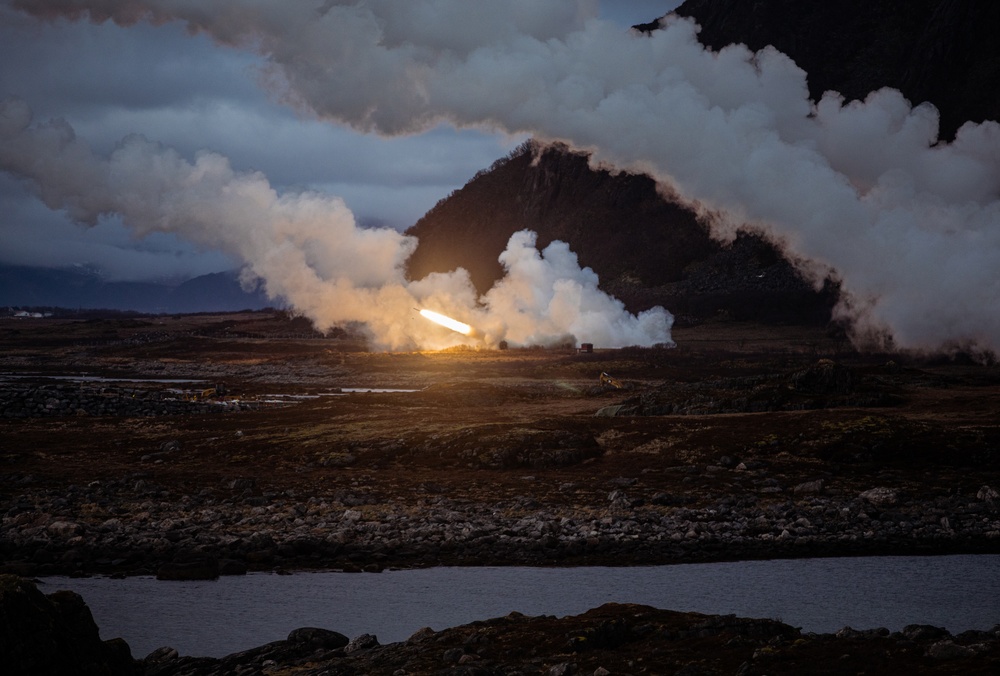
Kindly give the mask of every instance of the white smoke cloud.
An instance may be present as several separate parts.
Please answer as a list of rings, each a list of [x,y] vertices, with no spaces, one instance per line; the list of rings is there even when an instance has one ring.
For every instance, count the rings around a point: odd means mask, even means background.
[[[648,345],[667,341],[673,318],[658,307],[635,316],[628,313],[621,302],[602,293],[598,288],[598,276],[589,268],[580,268],[576,256],[563,241],[554,241],[540,253],[536,247],[536,235],[528,230],[514,233],[500,259],[507,273],[483,298],[486,311],[479,324],[485,330],[520,344],[542,344],[562,334],[580,338],[598,345],[623,345],[620,336],[629,336],[628,344]]]
[[[94,225],[103,217],[116,214],[140,237],[156,232],[175,233],[203,247],[224,252],[245,263],[245,275],[263,280],[268,296],[285,299],[323,330],[351,321],[366,324],[376,345],[390,348],[443,347],[473,341],[425,321],[413,311],[419,305],[474,320],[488,343],[550,344],[582,330],[591,342],[610,347],[670,342],[671,316],[660,308],[636,318],[597,288],[597,277],[588,269],[581,270],[565,244],[551,244],[543,261],[534,248],[534,235],[518,233],[503,256],[510,274],[480,305],[466,271],[432,275],[415,283],[406,281],[403,268],[417,241],[390,228],[361,228],[340,199],[314,192],[278,193],[261,173],[234,171],[225,156],[203,151],[190,163],[175,151],[135,135],[126,137],[108,157],[95,154],[64,120],[35,125],[26,102],[10,99],[0,102],[0,169],[29,181],[49,209],[62,210],[81,223]],[[508,300],[512,291],[538,299],[529,306]],[[603,310],[609,325],[601,328],[592,314]]]
[[[722,238],[744,224],[770,235],[816,280],[833,273],[845,293],[838,311],[853,320],[857,337],[890,336],[898,347],[920,349],[959,344],[995,350],[1000,346],[1000,126],[991,122],[963,127],[952,144],[937,142],[937,113],[928,105],[912,108],[897,92],[883,91],[847,105],[834,93],[815,104],[808,99],[805,75],[789,58],[770,48],[754,53],[739,45],[714,52],[700,47],[693,22],[670,16],[652,36],[639,36],[597,19],[594,2],[565,0],[501,3],[422,0],[401,3],[384,0],[272,3],[250,0],[220,0],[209,5],[191,0],[24,0],[14,3],[30,13],[130,22],[179,20],[224,44],[257,51],[268,58],[270,81],[278,95],[324,118],[382,134],[415,133],[445,119],[459,126],[486,126],[560,142],[592,153],[594,163],[652,175],[673,193],[682,195],[716,216],[712,225]]]

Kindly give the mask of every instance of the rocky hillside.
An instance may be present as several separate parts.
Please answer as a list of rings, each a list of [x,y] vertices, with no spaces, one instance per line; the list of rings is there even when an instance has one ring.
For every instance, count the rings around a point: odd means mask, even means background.
[[[683,319],[697,320],[723,313],[739,318],[765,320],[826,321],[837,293],[832,287],[817,293],[799,277],[774,247],[754,236],[741,236],[729,247],[712,240],[690,209],[661,196],[650,178],[589,169],[585,157],[550,149],[537,158],[526,145],[474,177],[467,185],[442,201],[408,231],[421,241],[408,266],[413,278],[461,266],[469,270],[478,289],[485,292],[502,273],[497,258],[512,233],[525,227],[536,231],[540,248],[556,238],[568,242],[583,264],[597,271],[603,288],[623,300],[632,312],[662,304]],[[790,0],[687,0],[677,12],[694,18],[704,26],[699,38],[714,49],[739,41],[757,49],[772,43],[807,70],[811,94],[815,97],[832,88],[856,99],[883,86],[897,87],[914,102],[931,101],[941,110],[943,134],[952,136],[962,120],[1000,119],[1000,99],[993,94],[1000,83],[1000,51],[984,32],[1000,23],[1000,5],[984,1],[902,0],[838,0],[820,3],[797,3]],[[655,23],[640,28],[654,30]]]
[[[582,264],[597,271],[604,289],[623,301],[633,313],[659,304],[670,309],[680,320],[710,317],[722,312],[744,319],[826,321],[836,293],[831,289],[817,294],[773,247],[756,236],[742,235],[729,247],[714,241],[690,209],[660,196],[652,178],[590,170],[586,157],[558,149],[544,150],[539,157],[529,143],[474,177],[468,184],[440,202],[408,231],[421,241],[409,262],[409,275],[418,279],[431,272],[466,267],[480,293],[487,291],[503,272],[497,259],[512,233],[527,228],[537,232],[539,248],[557,239],[568,242]]]

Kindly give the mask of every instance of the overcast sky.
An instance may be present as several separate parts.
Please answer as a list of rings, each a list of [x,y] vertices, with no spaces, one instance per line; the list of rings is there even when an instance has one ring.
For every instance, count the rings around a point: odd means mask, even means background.
[[[276,101],[259,85],[261,58],[255,54],[217,46],[205,35],[190,36],[177,22],[155,27],[144,23],[125,29],[108,22],[97,26],[88,22],[43,22],[15,11],[0,0],[0,99],[13,96],[23,99],[33,110],[36,122],[63,117],[96,152],[106,153],[130,133],[175,148],[187,159],[203,148],[229,157],[236,171],[260,170],[278,190],[310,189],[342,197],[362,224],[385,224],[404,230],[436,203],[522,140],[503,135],[441,127],[417,136],[388,139],[311,119]],[[86,265],[113,279],[174,279],[236,267],[236,263],[215,252],[200,252],[174,235],[156,234],[137,241],[114,217],[88,229],[45,207],[21,181],[0,172],[0,262],[55,267]],[[681,4],[674,0],[603,0],[600,15],[625,27],[655,18]]]

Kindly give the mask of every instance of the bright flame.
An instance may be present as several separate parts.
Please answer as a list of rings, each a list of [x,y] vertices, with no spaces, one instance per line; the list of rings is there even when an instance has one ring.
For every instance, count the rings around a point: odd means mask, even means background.
[[[422,309],[418,311],[422,316],[440,325],[462,334],[467,335],[471,335],[473,330],[471,326],[462,322],[456,320],[442,314],[426,309]]]

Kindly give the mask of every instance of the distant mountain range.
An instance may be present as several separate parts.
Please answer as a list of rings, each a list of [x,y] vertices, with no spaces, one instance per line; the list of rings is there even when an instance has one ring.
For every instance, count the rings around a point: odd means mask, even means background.
[[[142,282],[107,281],[91,271],[0,265],[0,306],[41,308],[98,309],[170,314],[218,311],[255,310],[275,306],[260,289],[250,292],[242,289],[236,271],[209,274],[196,277],[178,284]]]

